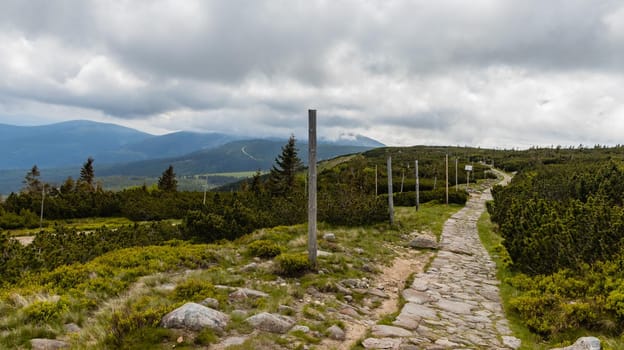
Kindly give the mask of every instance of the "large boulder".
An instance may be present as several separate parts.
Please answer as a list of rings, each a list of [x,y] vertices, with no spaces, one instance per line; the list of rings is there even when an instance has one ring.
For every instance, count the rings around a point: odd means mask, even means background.
[[[67,349],[70,347],[69,343],[63,341],[51,339],[42,339],[36,338],[30,340],[31,345],[31,349],[36,350],[52,350]]]
[[[573,345],[567,347],[561,348],[551,349],[554,350],[601,350],[601,343],[599,339],[594,337],[582,337],[577,340]]]
[[[207,328],[215,330],[222,331],[229,321],[229,316],[219,311],[194,303],[186,303],[186,304],[164,316],[161,322],[161,325],[166,328],[185,329],[198,331]]]
[[[436,238],[432,236],[426,235],[420,235],[416,237],[410,242],[409,241],[409,246],[416,249],[438,249],[439,247]]]
[[[249,324],[256,329],[273,333],[284,334],[288,332],[294,325],[295,323],[292,318],[285,316],[277,314],[272,314],[264,312],[248,318],[245,321]]]

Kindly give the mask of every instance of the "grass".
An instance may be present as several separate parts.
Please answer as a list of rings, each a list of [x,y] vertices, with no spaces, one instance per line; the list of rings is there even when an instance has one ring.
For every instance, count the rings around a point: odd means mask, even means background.
[[[336,324],[345,327],[328,309],[338,309],[343,296],[336,288],[336,283],[349,278],[364,278],[373,279],[377,266],[390,264],[397,255],[397,247],[403,246],[406,234],[415,231],[430,231],[440,235],[444,221],[462,207],[455,205],[424,204],[417,214],[413,208],[397,208],[397,224],[393,226],[386,223],[362,227],[345,227],[319,224],[318,248],[332,254],[318,257],[318,272],[310,272],[298,277],[278,276],[272,257],[260,258],[248,255],[248,244],[263,238],[287,249],[289,253],[305,253],[307,249],[307,225],[283,226],[261,230],[232,242],[224,242],[218,245],[196,245],[185,243],[179,245],[123,249],[105,254],[88,263],[65,266],[47,273],[30,276],[17,286],[7,286],[0,290],[0,347],[16,348],[27,346],[28,340],[35,336],[63,337],[63,323],[74,322],[84,329],[70,340],[75,348],[108,348],[110,330],[115,329],[121,335],[117,348],[192,348],[193,344],[215,343],[223,334],[197,334],[195,339],[184,333],[184,344],[175,344],[179,333],[161,329],[153,322],[176,307],[188,301],[200,302],[207,296],[218,299],[220,311],[231,313],[237,309],[247,310],[249,315],[262,311],[278,312],[280,304],[296,308],[312,287],[322,293],[334,294],[335,298],[318,305],[308,305],[309,317],[313,309],[327,316],[324,320],[305,317],[306,313],[299,309],[292,316],[318,333],[288,335],[284,338],[266,334],[253,335],[242,348],[270,349],[280,342],[289,342],[303,346],[314,345],[329,326]],[[58,317],[45,324],[27,321],[24,310],[43,295],[53,295],[67,303],[67,309],[60,308]],[[90,230],[105,225],[110,227],[130,223],[125,218],[75,220],[65,223],[79,230]],[[269,297],[234,301],[229,299],[230,290],[216,288],[219,284],[234,287],[245,287],[267,292]],[[253,331],[242,316],[234,316],[225,331],[229,334],[249,335]],[[353,303],[363,304],[367,295],[353,293]],[[336,242],[323,240],[323,233],[335,232]],[[252,262],[263,267],[249,270],[242,268]],[[60,280],[66,287],[55,285]],[[182,285],[186,290],[175,288]]]
[[[56,225],[60,225],[70,229],[73,229],[84,232],[89,231],[93,231],[102,227],[105,226],[109,228],[114,228],[129,225],[133,225],[135,222],[123,217],[115,217],[103,218],[100,217],[96,218],[86,218],[51,221],[44,221],[45,226],[41,229],[37,228],[33,229],[25,229],[7,230],[11,236],[31,236],[41,231],[46,232],[53,232]],[[172,220],[165,220],[173,225],[181,224],[181,220],[170,219]],[[139,222],[139,224],[147,224],[151,222]]]

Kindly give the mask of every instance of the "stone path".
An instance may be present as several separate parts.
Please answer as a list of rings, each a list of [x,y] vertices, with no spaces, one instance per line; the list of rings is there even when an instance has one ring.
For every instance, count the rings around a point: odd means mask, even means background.
[[[394,326],[372,326],[372,337],[363,341],[364,348],[374,349],[424,349],[428,350],[441,349],[514,349],[519,347],[520,341],[513,337],[502,309],[496,274],[496,267],[479,240],[476,222],[485,209],[485,201],[492,198],[489,190],[481,194],[473,194],[465,207],[445,223],[441,239],[441,248],[427,272],[418,274],[411,287],[403,291],[403,296],[407,302],[394,322]]]

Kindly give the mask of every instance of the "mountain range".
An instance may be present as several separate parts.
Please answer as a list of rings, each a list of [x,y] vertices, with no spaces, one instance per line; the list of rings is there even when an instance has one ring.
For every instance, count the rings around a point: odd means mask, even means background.
[[[200,174],[263,170],[269,169],[287,140],[271,139],[250,139],[244,136],[219,133],[204,133],[183,131],[162,135],[153,135],[119,125],[80,120],[41,126],[20,126],[0,124],[0,194],[19,190],[23,176],[35,164],[42,170],[43,181],[59,182],[71,174],[75,179],[81,165],[91,156],[95,159],[97,177],[115,176],[158,177],[171,163],[178,175],[188,176]],[[377,141],[361,135],[345,134],[334,140],[319,138],[318,159],[325,159],[385,146]],[[307,145],[305,141],[297,143],[302,161],[307,162]]]

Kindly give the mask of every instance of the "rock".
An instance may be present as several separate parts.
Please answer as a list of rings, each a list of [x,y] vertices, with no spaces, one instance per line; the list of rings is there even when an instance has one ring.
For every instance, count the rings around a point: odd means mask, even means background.
[[[329,242],[334,242],[336,241],[336,237],[334,233],[325,233],[323,237],[323,239]]]
[[[339,283],[345,287],[355,289],[368,289],[369,285],[366,281],[358,279],[345,279]]]
[[[561,348],[551,349],[554,350],[601,350],[601,343],[599,339],[594,337],[582,337],[577,340],[573,345],[567,347]]]
[[[74,323],[68,323],[63,326],[65,332],[68,333],[78,333],[81,331],[81,327]]]
[[[425,235],[420,235],[415,238],[411,241],[410,241],[408,245],[412,248],[421,249],[438,249],[438,244],[436,238],[431,236]]]
[[[317,250],[317,257],[325,257],[332,256],[333,254],[333,253],[325,251],[319,250]]]
[[[383,338],[405,337],[409,337],[413,336],[413,333],[409,331],[399,327],[384,325],[376,325],[372,327],[372,334],[374,337]]]
[[[471,310],[475,308],[474,306],[466,303],[446,300],[439,300],[437,303],[438,307],[446,311],[458,314],[471,315]]]
[[[423,304],[430,301],[430,297],[429,294],[415,290],[410,288],[411,289],[407,289],[403,290],[402,295],[403,297],[407,302],[419,304]]]
[[[291,332],[298,332],[298,331],[303,333],[306,334],[310,332],[310,328],[308,326],[300,325],[295,325],[291,330]]]
[[[165,328],[188,329],[198,331],[204,328],[209,328],[215,330],[222,331],[229,321],[229,316],[219,311],[194,303],[186,303],[186,304],[164,316],[160,324]]]
[[[258,269],[259,265],[258,263],[254,262],[251,263],[246,265],[241,268],[241,271],[246,272],[254,271]]]
[[[346,339],[346,335],[344,331],[341,328],[336,325],[333,325],[326,330],[326,331],[329,336],[329,338],[336,340],[340,340],[341,341]]]
[[[326,320],[326,316],[324,314],[317,310],[313,308],[307,308],[304,312],[305,315],[310,318],[319,321],[324,321]]]
[[[207,307],[215,309],[218,309],[219,305],[219,301],[217,299],[211,298],[205,298],[200,304]]]
[[[31,349],[36,350],[47,350],[68,349],[71,345],[68,343],[63,341],[51,339],[46,339],[36,338],[30,340],[31,345]]]
[[[345,315],[355,318],[359,317],[359,315],[357,311],[354,308],[350,307],[345,307],[339,311],[339,313]]]
[[[401,344],[401,340],[393,338],[383,338],[379,339],[375,338],[366,338],[362,343],[365,349],[398,349]]]
[[[358,254],[362,254],[364,253],[364,249],[360,248],[356,248],[355,247],[354,252]]]
[[[389,297],[385,292],[377,288],[372,288],[368,290],[368,294],[379,297],[380,298],[388,299]]]
[[[296,310],[293,308],[289,306],[285,305],[279,305],[278,308],[278,312],[282,314],[288,315],[292,315],[296,313]]]
[[[514,349],[518,349],[521,345],[521,340],[515,337],[511,336],[502,336],[502,340],[504,345],[510,348]]]
[[[244,321],[249,324],[255,328],[261,330],[273,333],[277,333],[282,334],[286,333],[293,327],[295,322],[289,317],[276,314],[272,314],[264,312],[253,316]]]
[[[224,346],[223,347],[223,348],[227,348],[231,346],[242,345],[247,339],[246,337],[234,336],[230,337],[223,340],[220,345]]]
[[[237,290],[229,294],[229,299],[232,300],[236,300],[240,301],[245,300],[249,298],[259,298],[266,297],[270,296],[267,293],[251,289],[245,288],[238,288]]]

